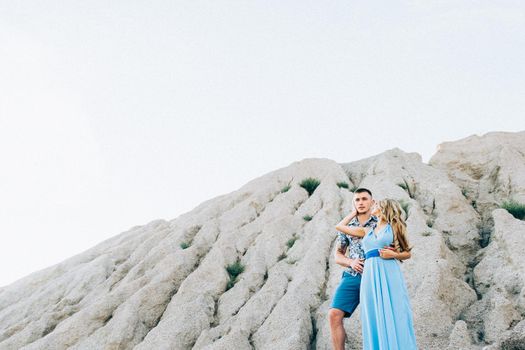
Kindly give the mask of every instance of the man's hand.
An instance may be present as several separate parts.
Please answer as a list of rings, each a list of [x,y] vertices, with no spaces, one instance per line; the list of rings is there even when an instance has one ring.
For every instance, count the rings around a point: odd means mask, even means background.
[[[362,274],[364,265],[364,259],[351,259],[351,262],[349,266],[350,267],[357,272]]]

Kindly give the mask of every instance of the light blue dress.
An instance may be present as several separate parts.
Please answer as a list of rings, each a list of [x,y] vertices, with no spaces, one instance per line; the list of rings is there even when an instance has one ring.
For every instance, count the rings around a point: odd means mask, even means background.
[[[363,342],[363,349],[368,350],[411,350],[417,348],[413,325],[413,318],[407,290],[400,266],[400,262],[395,259],[383,259],[377,255],[377,249],[381,249],[392,244],[394,237],[392,227],[388,224],[377,232],[371,231],[363,238],[362,245],[366,255],[369,256],[365,261],[364,269],[362,277],[360,296]]]

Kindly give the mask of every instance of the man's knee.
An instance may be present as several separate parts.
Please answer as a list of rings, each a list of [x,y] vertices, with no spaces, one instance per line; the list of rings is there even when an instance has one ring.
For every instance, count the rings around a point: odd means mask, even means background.
[[[328,314],[328,318],[331,325],[339,324],[342,323],[344,316],[345,312],[341,310],[334,308],[330,308]]]

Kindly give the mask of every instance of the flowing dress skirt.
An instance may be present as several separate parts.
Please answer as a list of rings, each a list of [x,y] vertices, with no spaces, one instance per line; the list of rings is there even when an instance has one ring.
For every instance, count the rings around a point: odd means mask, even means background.
[[[360,296],[363,342],[364,350],[408,350],[417,349],[416,341],[413,326],[412,312],[404,279],[398,261],[394,259],[384,259],[380,257],[373,257],[366,260],[362,278]]]

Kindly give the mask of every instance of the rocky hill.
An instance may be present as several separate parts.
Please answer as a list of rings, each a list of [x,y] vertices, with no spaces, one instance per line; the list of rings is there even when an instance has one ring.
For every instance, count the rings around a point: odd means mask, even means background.
[[[491,133],[442,144],[427,165],[418,154],[394,149],[370,158],[342,164],[326,159],[305,159],[257,178],[236,191],[204,202],[193,210],[170,221],[159,220],[135,227],[63,262],[32,274],[0,290],[0,349],[273,349],[330,349],[327,313],[330,300],[343,270],[333,260],[335,225],[351,208],[352,188],[362,186],[372,189],[376,198],[390,197],[402,201],[408,215],[409,238],[414,247],[413,258],[402,265],[410,294],[418,342],[421,349],[525,349],[525,223],[499,207],[510,199],[525,204],[525,132],[514,133]],[[348,336],[347,349],[361,349],[359,313],[344,323]],[[311,194],[299,184],[306,178],[317,178],[321,183]]]

